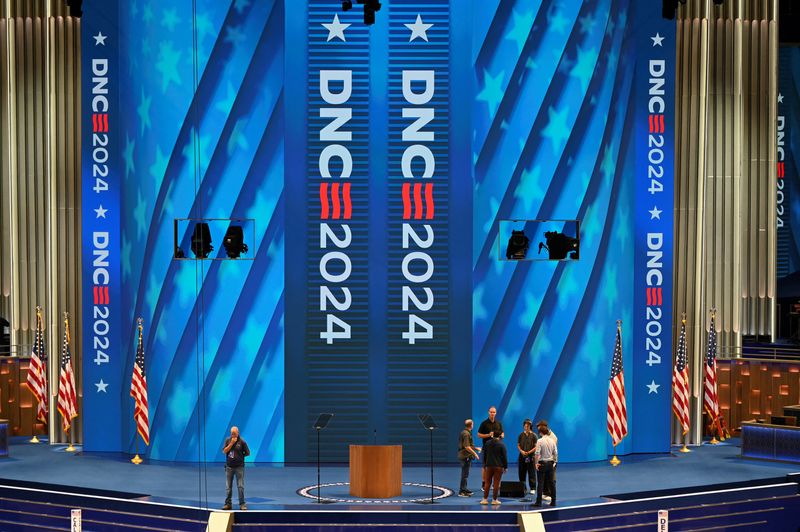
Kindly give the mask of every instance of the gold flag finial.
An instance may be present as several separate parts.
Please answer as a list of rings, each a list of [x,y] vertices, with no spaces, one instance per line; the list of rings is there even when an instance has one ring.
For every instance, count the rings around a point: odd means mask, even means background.
[[[682,312],[681,315],[681,320],[683,325],[687,324],[686,323],[686,312]]]
[[[137,319],[137,327],[141,330],[143,327],[143,319],[144,318],[140,317],[138,318]]]

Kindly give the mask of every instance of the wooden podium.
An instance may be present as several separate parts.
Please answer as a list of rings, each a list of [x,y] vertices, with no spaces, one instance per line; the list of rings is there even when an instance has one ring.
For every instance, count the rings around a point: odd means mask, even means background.
[[[400,496],[402,491],[402,445],[350,445],[349,449],[350,457],[350,496],[366,498],[387,498]]]

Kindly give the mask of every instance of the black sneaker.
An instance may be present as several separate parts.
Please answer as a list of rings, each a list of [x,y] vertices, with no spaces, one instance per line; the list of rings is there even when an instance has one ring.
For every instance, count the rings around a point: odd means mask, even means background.
[[[475,493],[471,490],[467,490],[469,489],[465,490],[465,494],[466,493],[470,496],[474,494]]]
[[[222,510],[231,510],[232,508],[231,504],[227,503],[222,507]]]
[[[467,492],[459,492],[458,495],[460,497],[470,497],[471,494]]]

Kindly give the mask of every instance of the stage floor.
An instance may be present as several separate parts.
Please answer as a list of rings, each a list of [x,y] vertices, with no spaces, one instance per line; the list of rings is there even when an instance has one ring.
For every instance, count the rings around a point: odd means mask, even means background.
[[[101,453],[66,453],[63,446],[29,444],[25,439],[13,438],[9,458],[0,460],[0,480],[44,483],[61,486],[60,491],[111,490],[119,492],[118,497],[185,506],[215,509],[220,508],[224,499],[225,481],[223,464],[214,463],[205,465],[147,462],[137,466],[130,463],[128,457]],[[671,454],[622,456],[622,465],[615,468],[604,462],[560,464],[558,468],[558,503],[560,507],[607,502],[653,491],[678,490],[700,486],[773,479],[800,471],[800,465],[749,460],[740,458],[739,440],[733,439],[716,446],[703,445],[686,454],[675,452]],[[457,464],[436,467],[434,471],[435,496],[440,504],[425,506],[414,504],[413,500],[430,498],[430,469],[424,465],[403,467],[404,495],[390,501],[355,501],[348,495],[348,469],[346,465],[323,465],[321,480],[323,486],[322,497],[336,499],[336,504],[317,505],[299,493],[305,490],[308,496],[316,497],[316,466],[277,464],[248,464],[246,470],[246,498],[250,510],[410,510],[427,511],[482,510],[477,493],[481,471],[474,466],[470,476],[470,487],[477,492],[471,499],[456,496],[460,472]],[[518,511],[530,508],[530,504],[502,498],[503,504],[494,511]],[[504,479],[516,480],[516,463],[512,463]]]

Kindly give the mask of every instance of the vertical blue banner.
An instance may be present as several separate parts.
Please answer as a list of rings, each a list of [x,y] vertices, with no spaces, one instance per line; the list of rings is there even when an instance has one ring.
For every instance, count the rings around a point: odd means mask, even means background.
[[[633,452],[668,452],[670,444],[670,421],[672,357],[672,312],[674,177],[675,37],[675,22],[661,18],[661,5],[657,2],[635,2],[634,34],[638,49],[634,82],[635,147],[636,151],[635,186],[634,308],[633,346],[625,346],[632,352],[633,370],[632,386],[628,390],[629,432],[631,436]]]
[[[127,396],[123,356],[120,347],[120,221],[121,217],[118,90],[121,77],[117,52],[119,45],[117,2],[89,0],[83,4],[85,14],[81,21],[82,29],[82,245],[83,272],[82,276],[84,345],[72,348],[82,349],[83,373],[83,448],[90,451],[120,451],[121,447],[122,398]]]
[[[779,53],[779,91],[777,107],[777,206],[777,260],[778,298],[796,298],[798,284],[794,275],[800,268],[800,233],[795,229],[800,227],[800,179],[798,179],[798,156],[800,156],[800,139],[795,133],[800,127],[800,98],[797,93],[800,88],[800,46],[783,46]],[[794,331],[789,323],[784,323],[782,336],[789,337]]]
[[[431,414],[441,429],[434,434],[436,448],[445,448],[458,427],[448,427],[448,391],[450,351],[450,265],[449,224],[456,222],[449,203],[449,108],[450,86],[449,65],[450,13],[448,0],[393,0],[389,5],[389,56],[388,243],[388,337],[387,384],[389,435],[398,440],[418,429],[417,413]],[[412,459],[424,459],[427,443],[424,438],[406,438],[404,453]]]
[[[310,460],[316,457],[316,447],[306,446],[311,433],[309,429],[319,412],[333,412],[337,418],[326,431],[326,437],[344,444],[322,449],[323,458],[345,460],[348,443],[364,443],[371,434],[369,427],[369,254],[369,211],[371,202],[369,182],[369,28],[363,24],[357,9],[344,13],[335,2],[309,2],[308,21],[303,37],[307,39],[306,134],[307,149],[305,175],[291,177],[304,181],[305,198],[292,194],[289,199],[289,214],[297,209],[304,214],[305,256],[287,255],[287,270],[301,266],[306,275],[287,275],[287,297],[305,302],[304,322],[291,322],[286,335],[303,334],[302,349],[289,352],[289,358],[302,357],[287,364],[288,408],[302,421],[287,424],[287,440],[298,442],[297,446],[287,446],[286,460]],[[300,234],[298,227],[288,223],[289,240]],[[287,190],[297,189],[294,185],[287,184]],[[297,113],[296,106],[288,112]],[[295,373],[293,367],[303,368]]]

